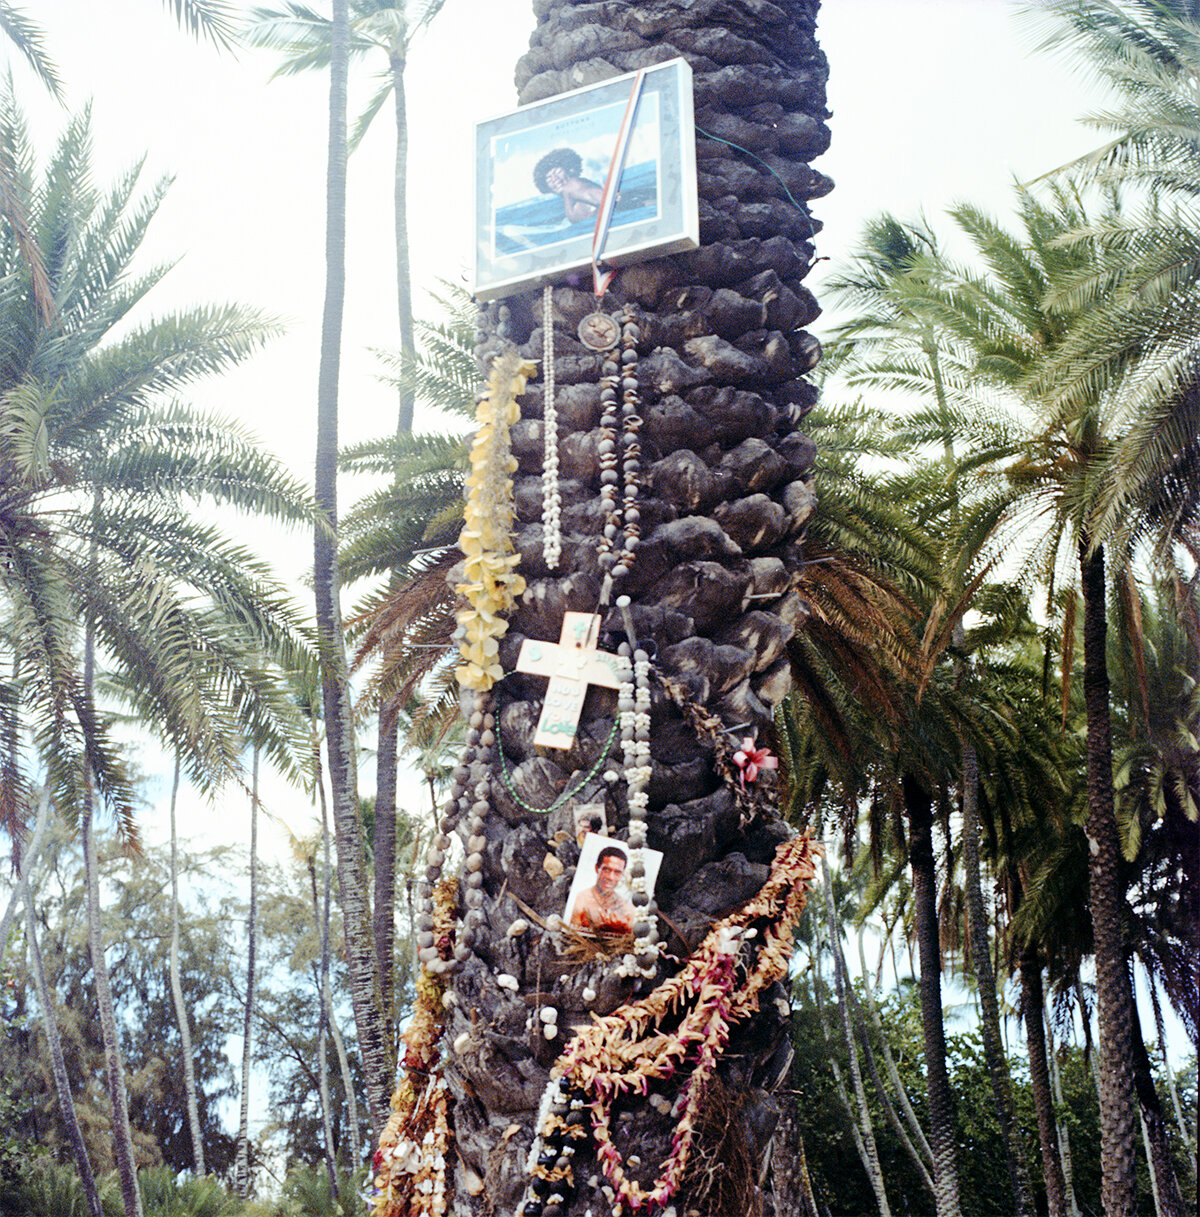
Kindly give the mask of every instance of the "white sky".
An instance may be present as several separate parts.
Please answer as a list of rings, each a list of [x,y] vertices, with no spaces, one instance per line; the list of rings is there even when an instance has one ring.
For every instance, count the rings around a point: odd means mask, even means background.
[[[68,86],[72,111],[92,100],[98,183],[104,184],[145,153],[147,186],[162,174],[176,179],[146,242],[151,259],[180,262],[146,303],[156,312],[233,299],[285,318],[288,333],[231,375],[204,387],[195,400],[244,421],[298,474],[310,480],[315,439],[315,391],[323,285],[323,225],[327,82],[317,75],[268,80],[276,59],[270,52],[245,50],[236,58],[190,42],[157,0],[37,0],[27,11],[47,29],[47,45]],[[866,218],[885,208],[906,219],[923,210],[931,219],[959,199],[1006,211],[1010,181],[1033,177],[1091,148],[1099,139],[1076,120],[1090,105],[1084,85],[1053,58],[1030,53],[1035,36],[1015,20],[1010,0],[824,0],[818,33],[831,64],[832,149],[816,166],[837,182],[836,191],[812,207],[824,224],[817,253],[835,261],[853,243]],[[463,282],[469,262],[472,123],[516,105],[511,73],[534,25],[528,0],[446,0],[445,10],[417,43],[408,70],[410,129],[410,228],[415,282],[435,291],[437,278]],[[347,297],[341,393],[341,441],[348,443],[392,431],[395,411],[393,394],[375,381],[372,349],[396,346],[392,243],[392,124],[386,107],[350,163]],[[201,843],[246,839],[246,799],[233,793],[216,811],[191,801],[181,811],[181,832]],[[41,147],[48,150],[65,117],[19,61],[11,70]],[[312,557],[308,537],[274,535],[258,527],[252,534],[289,578],[302,579]],[[304,795],[274,788],[267,796],[272,808],[301,833],[312,823]],[[149,752],[143,763],[163,767],[156,806],[142,820],[148,840],[165,837],[169,766]],[[382,60],[357,66],[350,108],[371,94]],[[268,855],[287,849],[283,829],[266,824],[259,839]],[[373,763],[364,764],[361,788],[373,790]],[[424,808],[426,796],[414,782],[411,806]],[[432,424],[418,409],[418,429]],[[811,280],[819,295],[820,266]],[[356,492],[344,484],[343,503]]]

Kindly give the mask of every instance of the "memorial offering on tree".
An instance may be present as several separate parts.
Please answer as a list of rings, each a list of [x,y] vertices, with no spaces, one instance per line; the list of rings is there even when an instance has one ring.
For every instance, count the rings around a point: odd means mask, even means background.
[[[797,589],[806,524],[814,509],[813,446],[800,427],[817,394],[805,377],[820,355],[807,327],[819,311],[803,280],[815,258],[808,202],[832,186],[807,163],[826,148],[825,62],[815,44],[815,3],[673,0],[651,7],[542,2],[531,48],[517,69],[523,109],[479,126],[476,237],[482,395],[467,491],[462,561],[449,578],[465,599],[456,636],[466,739],[414,899],[423,994],[440,996],[436,1069],[414,1056],[431,1081],[402,1081],[390,1152],[377,1162],[375,1217],[444,1213],[558,1217],[760,1210],[777,1087],[791,1060],[786,979],[793,925],[803,906],[817,846],[781,821],[775,711],[791,684],[787,645],[810,611]],[[716,1201],[706,1163],[719,1151],[746,1165]],[[458,877],[452,908],[437,900],[448,864]]]

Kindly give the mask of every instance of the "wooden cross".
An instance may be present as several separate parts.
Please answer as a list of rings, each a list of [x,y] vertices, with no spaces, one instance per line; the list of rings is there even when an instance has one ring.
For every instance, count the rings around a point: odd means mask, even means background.
[[[529,639],[523,642],[516,665],[518,671],[550,677],[549,684],[533,744],[566,750],[572,746],[588,686],[593,684],[616,689],[620,684],[616,656],[595,649],[601,618],[595,614],[566,612],[558,644]]]

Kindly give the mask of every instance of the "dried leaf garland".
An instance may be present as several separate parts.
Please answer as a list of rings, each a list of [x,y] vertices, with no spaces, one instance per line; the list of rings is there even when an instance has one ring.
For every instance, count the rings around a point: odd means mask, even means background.
[[[456,615],[463,634],[458,646],[465,662],[455,670],[461,686],[485,692],[504,674],[497,660],[499,641],[508,628],[504,614],[510,612],[525,586],[524,578],[513,571],[521,556],[514,552],[511,534],[514,515],[512,475],[517,466],[510,449],[510,427],[521,417],[517,400],[537,366],[510,350],[493,363],[488,389],[478,405],[476,417],[480,425],[471,450],[471,471],[466,480],[465,525],[458,544],[465,555],[464,582],[455,586],[471,606]]]
[[[445,1217],[449,1207],[446,1192],[446,1166],[452,1143],[448,1089],[441,1069],[441,1045],[446,1023],[443,999],[446,985],[445,975],[433,975],[423,965],[418,974],[413,1018],[401,1038],[404,1046],[401,1076],[391,1102],[391,1112],[372,1162],[374,1189],[371,1217]],[[453,928],[458,885],[456,880],[444,879],[434,893],[435,937],[439,943],[449,943]]]

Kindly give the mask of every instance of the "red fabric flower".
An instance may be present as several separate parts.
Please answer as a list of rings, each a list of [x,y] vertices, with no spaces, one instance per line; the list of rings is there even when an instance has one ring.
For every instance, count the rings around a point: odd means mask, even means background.
[[[742,747],[733,755],[733,761],[741,771],[740,778],[741,784],[745,785],[747,781],[754,782],[761,770],[775,770],[778,766],[778,758],[772,754],[767,747],[757,748],[752,738],[747,737],[742,740]]]

